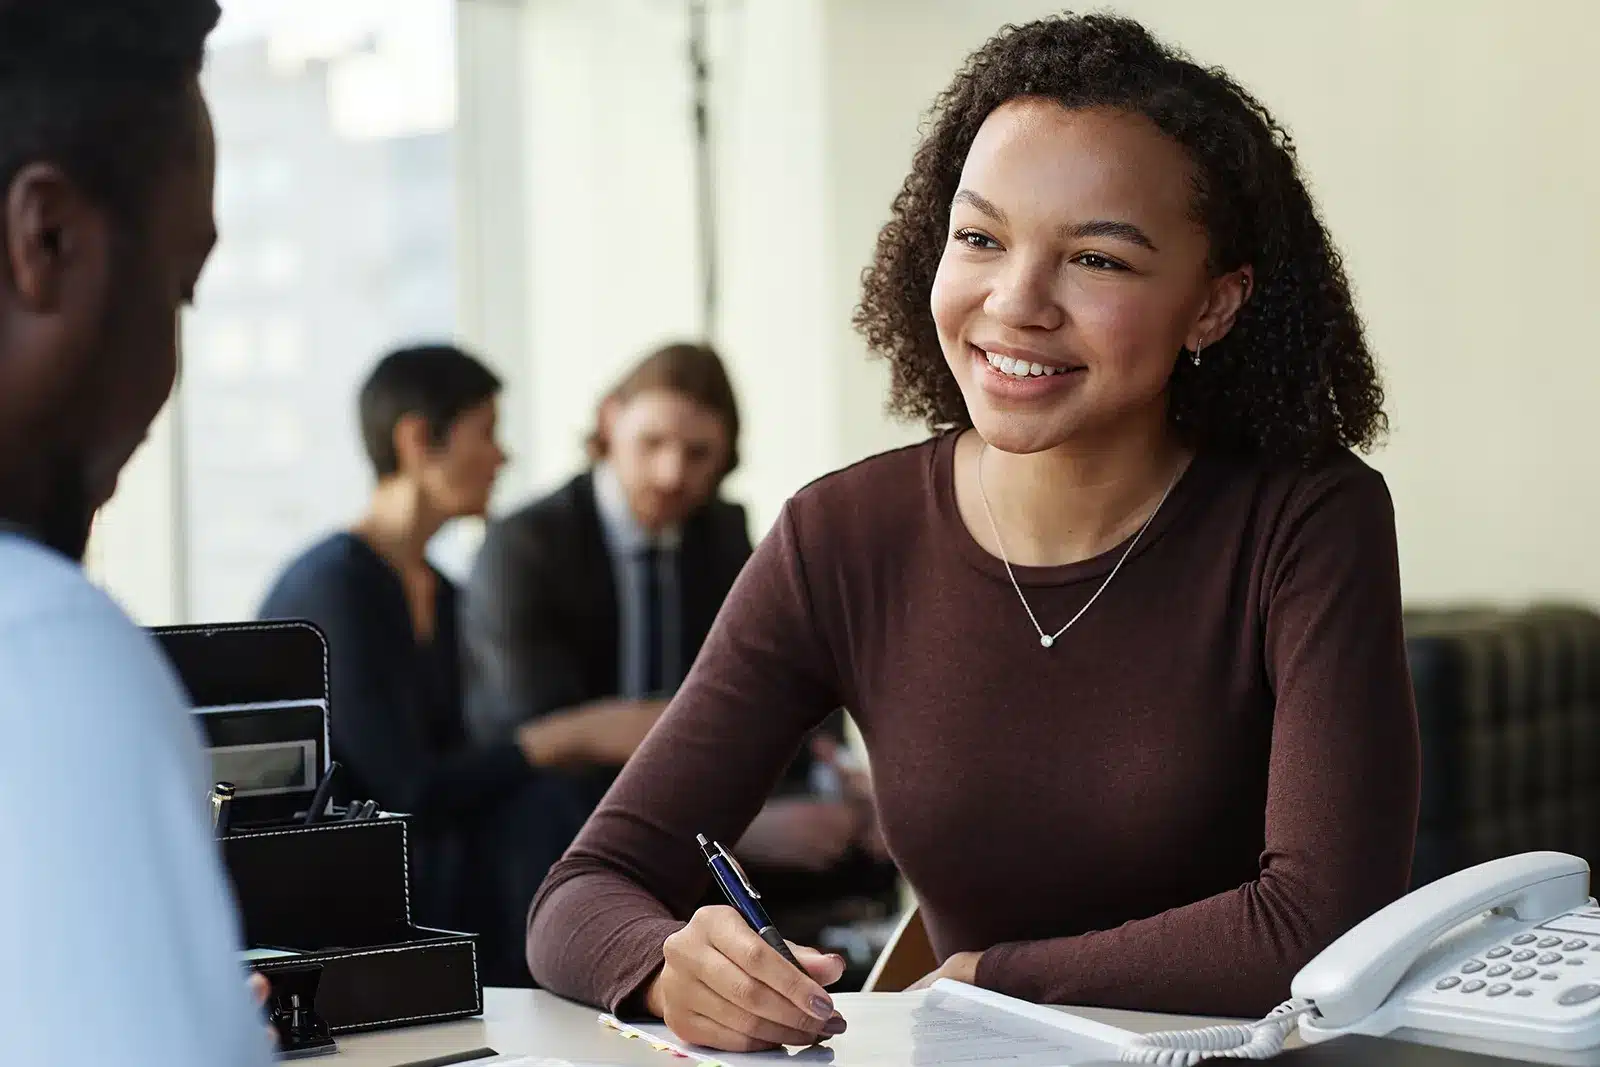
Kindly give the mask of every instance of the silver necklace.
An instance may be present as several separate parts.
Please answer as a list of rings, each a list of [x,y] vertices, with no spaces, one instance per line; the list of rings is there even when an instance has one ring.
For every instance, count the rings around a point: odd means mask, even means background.
[[[1048,649],[1073,625],[1078,621],[1112,581],[1164,503],[1181,474],[1182,468],[1174,475],[1156,506],[1146,518],[1110,573],[1091,597],[1068,622],[1052,635],[1044,631],[1022,591],[1013,571],[989,503],[983,481],[983,459],[989,447],[984,441],[977,462],[977,483],[982,503],[1008,576],[1039,637],[1040,646]]]

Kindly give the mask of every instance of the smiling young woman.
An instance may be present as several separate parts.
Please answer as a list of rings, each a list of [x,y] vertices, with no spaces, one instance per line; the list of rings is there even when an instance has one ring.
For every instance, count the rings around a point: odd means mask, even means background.
[[[1194,64],[1127,19],[1056,18],[1004,30],[973,55],[939,102],[868,272],[858,326],[891,364],[895,408],[940,430],[928,443],[866,460],[796,493],[742,575],[687,682],[534,904],[528,962],[541,985],[609,1008],[656,1013],[688,1040],[731,1050],[805,1041],[843,1028],[823,989],[839,963],[800,949],[801,974],[724,908],[696,908],[707,883],[694,835],[736,839],[804,733],[841,704],[855,714],[868,744],[885,840],[914,890],[943,974],[1030,999],[1193,1013],[1253,1015],[1283,999],[1292,973],[1342,931],[1406,890],[1414,836],[1419,775],[1391,504],[1382,478],[1355,456],[1384,430],[1380,387],[1339,262],[1299,176],[1290,141],[1258,103],[1223,74]]]

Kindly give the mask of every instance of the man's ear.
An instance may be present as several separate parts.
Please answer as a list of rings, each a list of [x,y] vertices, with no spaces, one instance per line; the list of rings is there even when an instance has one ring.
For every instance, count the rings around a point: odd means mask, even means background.
[[[1232,328],[1239,312],[1253,291],[1253,266],[1246,265],[1213,279],[1210,284],[1208,300],[1186,339],[1187,347],[1193,352],[1201,346],[1211,346],[1223,339]]]
[[[39,314],[57,311],[64,297],[69,271],[97,258],[105,258],[108,237],[105,220],[60,168],[50,163],[30,163],[17,172],[4,194],[4,259],[12,286],[24,307]]]
[[[598,413],[598,422],[603,433],[610,434],[623,406],[623,402],[615,396],[608,396],[600,405]]]
[[[415,470],[422,465],[431,449],[431,441],[426,418],[418,413],[412,412],[401,416],[397,421],[393,431],[392,440],[397,462],[397,469],[401,474]]]
[[[597,458],[603,458],[610,452],[610,443],[614,437],[615,424],[623,406],[623,401],[613,395],[608,395],[601,403],[597,411],[594,444],[598,449],[599,454]]]

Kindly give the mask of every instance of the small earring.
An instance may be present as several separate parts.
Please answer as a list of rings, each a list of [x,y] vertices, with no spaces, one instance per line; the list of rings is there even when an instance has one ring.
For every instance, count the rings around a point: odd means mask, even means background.
[[[1201,364],[1201,353],[1204,347],[1204,340],[1197,342],[1191,358],[1192,364],[1197,367]]]

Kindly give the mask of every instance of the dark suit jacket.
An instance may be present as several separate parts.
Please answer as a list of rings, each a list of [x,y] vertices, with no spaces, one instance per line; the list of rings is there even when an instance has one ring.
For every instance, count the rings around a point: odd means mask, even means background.
[[[490,525],[468,583],[460,620],[467,666],[467,728],[479,744],[502,746],[515,727],[528,719],[618,694],[620,630],[617,590],[590,474],[582,474],[555,492]],[[684,522],[679,559],[685,665],[692,664],[738,574],[752,552],[745,511],[740,505],[714,499]],[[772,882],[771,899],[802,906],[840,898],[893,892],[896,869],[852,853],[834,869],[814,876],[802,872],[762,871],[763,887]],[[578,804],[592,811],[614,779],[619,768],[594,767],[563,773]],[[775,794],[810,793],[814,758],[804,745],[775,785]],[[845,737],[842,709],[819,728],[839,740]]]
[[[558,490],[491,525],[469,580],[462,621],[468,676],[467,717],[469,730],[480,744],[504,740],[519,723],[554,711],[618,694],[620,636],[617,592],[590,473],[583,473]],[[685,664],[692,663],[737,575],[752,552],[744,508],[739,505],[716,498],[685,520],[679,556]]]

